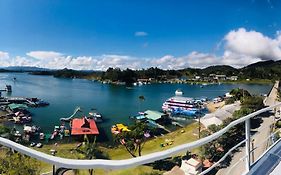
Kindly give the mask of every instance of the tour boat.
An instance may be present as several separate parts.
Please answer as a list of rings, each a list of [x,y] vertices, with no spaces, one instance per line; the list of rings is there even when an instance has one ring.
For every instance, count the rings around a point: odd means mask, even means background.
[[[200,109],[200,102],[202,102],[203,101],[192,99],[194,98],[184,97],[182,95],[182,91],[178,90],[175,92],[176,96],[170,98],[165,101],[162,106],[162,110],[165,112],[169,112],[173,114],[185,115],[192,116],[196,115],[196,113],[198,113]]]

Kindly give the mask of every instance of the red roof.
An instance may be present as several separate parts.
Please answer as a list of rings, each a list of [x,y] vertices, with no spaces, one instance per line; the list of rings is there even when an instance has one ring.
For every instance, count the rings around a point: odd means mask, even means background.
[[[84,118],[80,119],[76,118],[72,120],[72,124],[71,135],[82,135],[87,134],[85,135],[92,134],[99,134],[99,132],[95,122],[94,119],[88,119]]]

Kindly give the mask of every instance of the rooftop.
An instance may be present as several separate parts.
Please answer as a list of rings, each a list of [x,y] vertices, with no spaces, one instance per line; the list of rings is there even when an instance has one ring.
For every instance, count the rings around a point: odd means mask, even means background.
[[[163,116],[167,114],[162,113],[157,111],[148,110],[144,112],[146,114],[144,116],[148,119],[154,120],[154,121],[159,119]]]
[[[94,119],[88,119],[84,118],[80,119],[78,118],[76,118],[72,120],[72,124],[71,135],[82,135],[87,134],[85,135],[92,134],[99,134],[99,132],[95,122]]]

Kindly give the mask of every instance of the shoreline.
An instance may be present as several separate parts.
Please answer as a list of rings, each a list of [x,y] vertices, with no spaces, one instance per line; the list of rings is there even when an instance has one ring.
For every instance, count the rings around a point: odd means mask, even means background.
[[[216,103],[215,103],[211,101],[207,103],[207,108],[209,112],[209,113],[213,113],[214,112],[218,109],[223,107],[224,105],[225,107],[225,101],[220,102]]]
[[[219,83],[224,84],[246,84],[274,84],[275,80],[267,79],[252,79],[248,81],[245,79],[241,80],[231,81],[230,80],[222,81],[218,83],[209,82],[205,81],[191,81],[177,82],[173,82],[173,80],[166,80],[164,83],[163,81],[151,82],[151,84],[161,84],[165,83],[170,84],[190,84],[201,85],[205,84],[210,85],[218,85]],[[89,76],[89,75],[78,77],[80,76],[74,77],[55,77],[51,74],[33,74],[30,72],[0,72],[1,73],[27,73],[30,75],[39,76],[37,75],[47,76],[51,76],[55,78],[72,79],[82,79],[91,81],[95,81],[101,83],[106,82],[106,84],[123,85],[113,82],[112,82],[109,80],[103,80],[94,76]]]

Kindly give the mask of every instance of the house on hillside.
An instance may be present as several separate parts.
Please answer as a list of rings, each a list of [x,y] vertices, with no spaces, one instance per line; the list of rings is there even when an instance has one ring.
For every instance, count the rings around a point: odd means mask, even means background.
[[[219,81],[223,81],[226,80],[226,75],[216,75],[215,79]]]
[[[238,76],[231,76],[227,78],[232,81],[237,81],[238,80]]]

